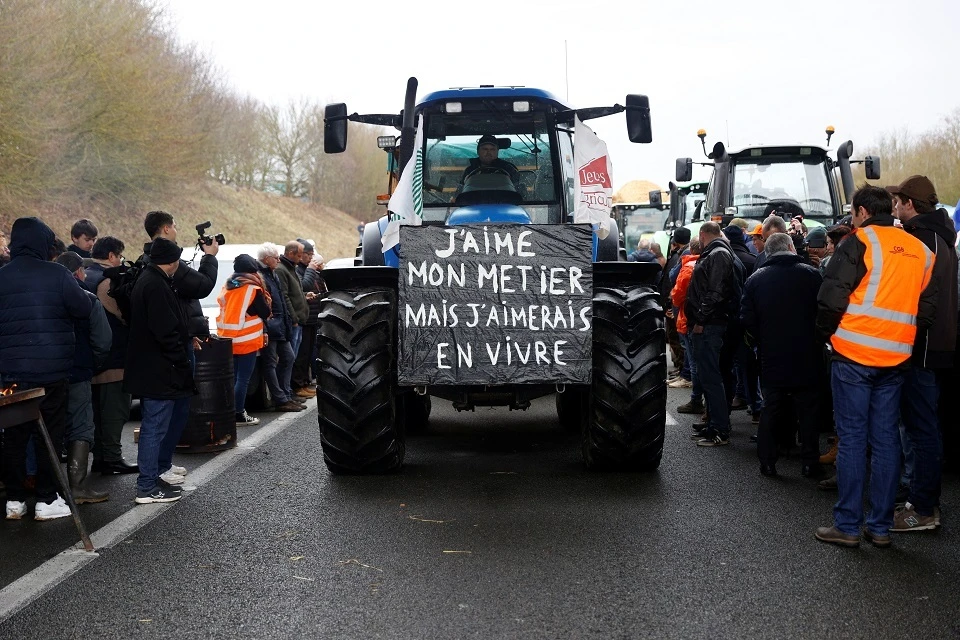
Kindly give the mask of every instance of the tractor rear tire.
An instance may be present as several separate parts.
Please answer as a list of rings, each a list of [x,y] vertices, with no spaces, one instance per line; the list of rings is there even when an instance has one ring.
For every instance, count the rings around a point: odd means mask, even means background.
[[[395,355],[396,291],[386,287],[371,287],[360,290],[331,292],[321,301],[318,342],[320,370],[317,388],[318,417],[324,461],[333,474],[379,474],[395,472],[402,467],[405,451],[402,418],[398,420],[397,383],[395,376]]]
[[[621,287],[595,286],[593,304],[593,358],[592,381],[582,435],[582,453],[586,468],[593,470],[648,471],[658,467],[662,457],[666,418],[666,351],[664,321],[658,292],[650,286],[636,285]]]

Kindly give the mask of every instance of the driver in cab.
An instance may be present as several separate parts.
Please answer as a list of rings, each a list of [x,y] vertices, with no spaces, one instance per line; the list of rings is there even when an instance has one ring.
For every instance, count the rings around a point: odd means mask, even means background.
[[[517,193],[522,193],[519,171],[515,165],[498,157],[499,149],[499,143],[497,138],[489,134],[483,136],[478,140],[477,149],[477,158],[470,159],[469,164],[465,169],[460,179],[459,190],[462,190],[466,180],[475,174],[492,173],[499,173],[506,174],[510,179]]]

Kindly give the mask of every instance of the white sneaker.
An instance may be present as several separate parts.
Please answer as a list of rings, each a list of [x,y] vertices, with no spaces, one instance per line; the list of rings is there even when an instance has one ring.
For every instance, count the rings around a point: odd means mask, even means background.
[[[6,501],[6,519],[11,520],[20,520],[27,512],[27,506],[25,502],[15,501]]]
[[[692,388],[692,381],[684,379],[682,377],[670,382],[666,385],[670,388]]]
[[[186,468],[181,466],[176,465],[172,465],[169,471],[178,475],[185,476],[189,473]]]
[[[183,484],[185,480],[185,476],[175,473],[172,469],[158,476],[167,483],[171,485],[179,485]]]
[[[35,520],[41,521],[67,517],[71,515],[71,511],[69,507],[61,497],[57,495],[56,499],[49,504],[38,501],[35,506]]]

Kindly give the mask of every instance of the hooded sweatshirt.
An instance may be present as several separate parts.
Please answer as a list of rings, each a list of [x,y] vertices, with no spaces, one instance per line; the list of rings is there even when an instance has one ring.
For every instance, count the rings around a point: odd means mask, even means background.
[[[946,210],[940,209],[932,213],[918,215],[903,223],[904,230],[923,242],[935,255],[933,277],[938,283],[937,313],[932,326],[926,329],[918,328],[912,358],[913,365],[935,369],[952,367],[957,335],[958,283],[958,258],[955,248],[957,234]]]
[[[75,342],[74,323],[90,318],[92,303],[73,275],[62,265],[49,261],[49,252],[54,240],[54,233],[38,217],[16,219],[12,228],[10,248],[11,261],[0,270],[0,377],[5,385],[11,383],[46,385],[67,379],[74,364]]]

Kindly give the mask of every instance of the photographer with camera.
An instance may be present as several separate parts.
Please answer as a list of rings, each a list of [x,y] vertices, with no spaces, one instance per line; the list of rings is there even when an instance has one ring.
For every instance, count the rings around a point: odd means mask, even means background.
[[[184,260],[178,260],[177,268],[171,277],[171,285],[175,292],[182,314],[186,321],[187,331],[189,337],[188,352],[191,370],[195,368],[194,351],[201,349],[201,339],[209,337],[209,325],[202,311],[199,300],[212,292],[216,284],[218,269],[217,255],[222,235],[212,238],[202,234],[211,224],[207,222],[196,226],[199,237],[197,246],[204,253],[198,269],[194,271]],[[171,484],[182,484],[186,469],[172,465],[172,455],[186,425],[189,412],[189,403],[181,403],[171,420],[170,426],[162,443],[160,454],[160,478]],[[174,217],[165,211],[151,211],[145,216],[144,227],[152,241],[144,245],[144,255],[138,260],[151,265],[150,253],[154,242],[160,238],[176,243],[178,232]]]

